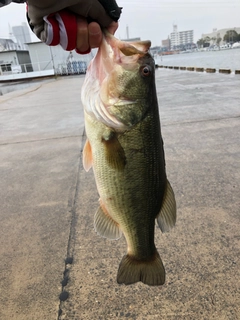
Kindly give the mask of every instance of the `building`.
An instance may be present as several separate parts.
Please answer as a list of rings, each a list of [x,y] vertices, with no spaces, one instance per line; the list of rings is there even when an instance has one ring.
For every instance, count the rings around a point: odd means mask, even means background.
[[[171,49],[183,48],[185,46],[191,46],[192,43],[193,45],[194,31],[192,30],[182,31],[178,32],[178,30],[177,25],[173,25],[173,31],[170,35],[171,45]]]
[[[169,38],[165,40],[162,40],[162,47],[165,48],[167,49],[165,50],[170,50],[171,46],[171,42]]]
[[[51,76],[55,74],[61,75],[78,74],[85,74],[87,67],[97,49],[93,49],[89,54],[81,55],[74,50],[70,52],[63,49],[60,45],[51,47],[39,41],[26,44],[29,50],[10,49],[14,43],[10,41],[7,46],[2,38],[1,41],[3,50],[0,50],[0,81],[23,79],[46,76]],[[10,42],[11,46],[8,46]]]
[[[12,41],[14,40],[8,39],[0,38],[0,52],[4,51],[15,50],[20,49],[20,46],[14,42]]]
[[[93,49],[89,54],[83,55],[78,54],[75,50],[71,51],[71,52],[63,50],[60,45],[54,46],[48,46],[44,43],[39,41],[37,42],[32,42],[27,44],[32,64],[33,68],[33,71],[37,72],[40,71],[54,70],[55,74],[80,74],[86,72],[86,68],[90,61],[94,55],[94,51],[98,51]]]
[[[31,62],[29,54],[29,52],[25,50],[10,50],[6,51],[1,51],[0,54],[0,75],[11,73],[17,71],[17,73],[27,72],[31,72],[33,71]]]
[[[226,42],[222,40],[227,32],[228,31],[233,30],[240,34],[240,27],[235,27],[233,28],[229,28],[221,29],[217,30],[215,27],[211,33],[203,34],[202,35],[202,39],[209,38],[209,41],[210,45],[213,45],[217,43],[220,46],[225,44]],[[231,43],[231,37],[227,42]]]
[[[27,23],[22,23],[22,25],[17,26],[13,26],[12,29],[13,34],[17,41],[20,45],[25,45],[23,44],[29,43],[31,42],[30,29]]]
[[[152,56],[158,55],[162,50],[163,49],[159,46],[154,46],[156,47],[151,47],[150,50],[151,55],[152,53]]]

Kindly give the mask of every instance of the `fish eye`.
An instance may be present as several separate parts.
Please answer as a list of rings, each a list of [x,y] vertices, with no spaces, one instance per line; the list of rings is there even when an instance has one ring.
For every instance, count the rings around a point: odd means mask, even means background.
[[[144,77],[148,77],[151,73],[151,71],[150,67],[146,65],[147,66],[143,66],[141,69],[141,73]]]

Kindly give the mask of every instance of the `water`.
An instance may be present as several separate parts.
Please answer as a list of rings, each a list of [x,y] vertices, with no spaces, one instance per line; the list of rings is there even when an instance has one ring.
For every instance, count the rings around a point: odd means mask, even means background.
[[[230,69],[233,71],[240,70],[240,48],[235,49],[223,50],[216,51],[194,52],[190,53],[178,54],[171,55],[159,57],[155,60],[158,65],[169,66],[173,66],[196,67],[210,68],[223,69]]]

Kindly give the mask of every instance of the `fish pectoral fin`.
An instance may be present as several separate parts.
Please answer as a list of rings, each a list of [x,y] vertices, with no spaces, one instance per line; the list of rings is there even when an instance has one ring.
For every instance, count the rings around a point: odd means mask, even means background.
[[[88,139],[87,138],[83,151],[83,166],[85,170],[86,171],[88,172],[92,166],[92,151],[90,143]]]
[[[156,251],[154,255],[151,259],[147,260],[139,260],[129,255],[125,255],[122,260],[119,266],[117,278],[117,283],[127,285],[135,283],[139,281],[143,282],[145,284],[152,286],[163,285],[165,281],[165,270],[161,259],[157,251]]]
[[[166,232],[168,231],[175,225],[176,221],[176,203],[174,193],[172,188],[168,180],[167,180],[163,199],[162,206],[160,212],[157,217],[157,221],[158,225],[162,232]]]
[[[126,164],[126,159],[125,152],[117,138],[116,133],[111,132],[113,133],[108,137],[102,137],[102,143],[104,144],[105,150],[106,159],[110,166],[115,169],[119,170],[123,170]]]
[[[100,200],[100,205],[95,214],[94,219],[94,227],[96,232],[101,236],[110,239],[114,240],[119,239],[122,235],[122,233],[120,229],[118,224],[111,218],[103,204],[102,205]]]

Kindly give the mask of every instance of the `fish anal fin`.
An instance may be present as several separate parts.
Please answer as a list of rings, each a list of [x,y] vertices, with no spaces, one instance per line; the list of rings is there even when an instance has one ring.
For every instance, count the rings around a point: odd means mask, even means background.
[[[83,166],[85,170],[86,171],[88,172],[92,166],[92,152],[90,143],[88,139],[87,138],[83,151]]]
[[[109,165],[110,166],[115,169],[119,170],[123,170],[126,164],[126,159],[124,150],[121,145],[119,141],[118,142],[117,134],[113,132],[108,136],[103,136],[102,139],[102,143],[104,144],[105,150],[106,159]]]
[[[133,257],[129,255],[125,255],[122,260],[119,266],[117,278],[117,283],[127,285],[135,283],[140,281],[148,285],[152,286],[163,285],[165,282],[165,270],[161,259],[157,251],[156,251],[154,255],[151,259],[147,260],[138,260]]]
[[[115,240],[120,238],[122,234],[118,224],[114,221],[108,213],[105,207],[101,202],[101,199],[100,201],[100,205],[95,214],[94,219],[94,227],[96,232],[101,236],[110,239]]]
[[[176,203],[174,193],[172,188],[168,180],[167,179],[162,205],[160,212],[157,217],[157,221],[158,225],[162,232],[166,232],[168,231],[175,225],[176,221]]]

